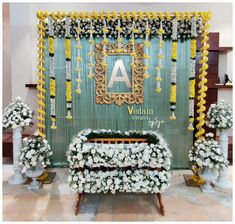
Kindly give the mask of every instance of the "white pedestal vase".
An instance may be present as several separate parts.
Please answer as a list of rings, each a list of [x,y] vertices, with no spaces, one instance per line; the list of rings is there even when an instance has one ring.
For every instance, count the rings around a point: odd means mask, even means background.
[[[232,186],[231,182],[227,179],[227,167],[226,167],[219,169],[219,176],[217,182],[214,184],[218,187],[223,188],[231,188]],[[223,154],[226,159],[228,158],[228,139],[227,130],[224,130],[220,132],[219,140],[220,139],[219,143]]]
[[[213,168],[205,167],[199,175],[201,175],[199,176],[205,180],[205,184],[200,187],[202,192],[205,193],[213,193],[215,192],[212,186],[211,185],[212,182],[216,180],[218,176],[217,171],[218,173],[217,169]]]
[[[19,151],[21,146],[22,140],[22,128],[20,127],[16,127],[18,128],[13,129],[13,164],[14,172],[13,177],[12,175],[8,181],[9,184],[18,185],[23,183],[27,180],[26,179],[22,173],[21,174],[21,170],[19,166]]]
[[[34,170],[32,169],[27,170],[26,172],[26,176],[30,177],[31,179],[32,177],[32,182],[26,187],[30,190],[38,190],[41,186],[41,182],[37,181],[37,177],[39,177],[44,171],[44,170],[38,163],[36,167]]]

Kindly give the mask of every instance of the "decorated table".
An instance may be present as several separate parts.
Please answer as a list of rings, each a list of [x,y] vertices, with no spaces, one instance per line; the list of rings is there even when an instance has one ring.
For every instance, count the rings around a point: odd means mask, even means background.
[[[106,130],[95,130],[87,129],[80,132],[73,139],[67,152],[67,157],[69,164],[69,175],[68,179],[71,189],[78,193],[78,200],[76,206],[75,215],[79,210],[82,195],[85,193],[129,192],[136,193],[156,193],[159,201],[161,214],[164,215],[165,212],[161,197],[161,193],[165,191],[170,185],[170,180],[171,176],[169,171],[171,162],[171,153],[164,139],[159,133],[151,131],[126,131],[126,132]]]

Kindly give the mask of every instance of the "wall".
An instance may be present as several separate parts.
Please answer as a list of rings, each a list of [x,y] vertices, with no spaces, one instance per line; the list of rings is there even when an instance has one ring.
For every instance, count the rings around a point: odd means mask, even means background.
[[[24,87],[25,83],[34,83],[37,81],[36,72],[36,62],[37,54],[36,39],[37,35],[36,30],[36,26],[37,20],[35,15],[37,10],[58,11],[56,10],[69,11],[77,10],[80,11],[94,11],[92,10],[100,11],[111,10],[120,11],[140,11],[138,10],[147,11],[166,11],[173,12],[177,10],[180,11],[211,11],[213,15],[211,22],[210,32],[220,32],[220,46],[232,46],[232,3],[102,3],[24,3],[10,3],[10,12],[11,56],[11,81],[12,93],[6,92],[4,90],[4,97],[10,97],[14,98],[19,95],[36,111],[37,104],[36,99],[36,90],[29,89]],[[232,60],[229,53],[227,63],[220,64],[221,74],[227,72],[232,75]],[[231,99],[232,92],[226,93],[226,97]],[[3,84],[5,85],[5,80]]]
[[[10,18],[9,5],[8,3],[4,3],[3,6],[3,56],[4,54],[3,61],[3,84],[4,82],[3,89],[3,96],[2,105],[4,109],[11,101],[12,97],[11,86],[11,68],[10,43]]]

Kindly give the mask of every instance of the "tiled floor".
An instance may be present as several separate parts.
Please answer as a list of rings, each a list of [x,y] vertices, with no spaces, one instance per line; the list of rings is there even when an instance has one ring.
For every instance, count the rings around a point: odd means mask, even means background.
[[[232,221],[232,189],[225,190],[217,189],[215,193],[211,194],[202,193],[199,188],[191,187],[186,186],[183,178],[183,174],[190,174],[191,170],[179,170],[173,171],[172,185],[163,196],[164,206],[165,204],[166,215],[162,216],[159,214],[157,202],[155,195],[115,194],[116,195],[102,194],[86,195],[83,199],[79,215],[77,216],[74,215],[74,210],[76,195],[72,193],[66,181],[67,177],[68,169],[64,168],[57,168],[52,170],[56,172],[56,176],[52,184],[43,186],[40,190],[36,192],[28,191],[24,185],[13,186],[8,184],[7,180],[12,173],[12,165],[3,165],[3,220],[6,221]],[[229,167],[229,179],[232,180],[232,167]]]

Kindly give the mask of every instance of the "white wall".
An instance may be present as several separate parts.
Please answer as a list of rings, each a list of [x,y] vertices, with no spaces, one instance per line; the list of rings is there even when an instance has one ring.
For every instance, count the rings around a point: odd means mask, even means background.
[[[146,11],[167,11],[171,12],[178,11],[211,11],[213,15],[211,22],[210,32],[220,32],[220,46],[232,46],[232,3],[10,3],[11,45],[11,62],[12,78],[11,82],[12,86],[12,97],[21,96],[36,111],[37,104],[36,99],[36,90],[29,89],[24,87],[25,83],[35,83],[37,79],[36,74],[36,60],[37,56],[36,37],[37,37],[36,28],[37,21],[36,16],[36,10],[58,11],[56,10],[65,11],[95,11],[140,11],[138,10]],[[229,54],[227,62],[220,65],[221,74],[225,72],[232,74],[232,60]],[[230,97],[231,93],[225,96]]]

